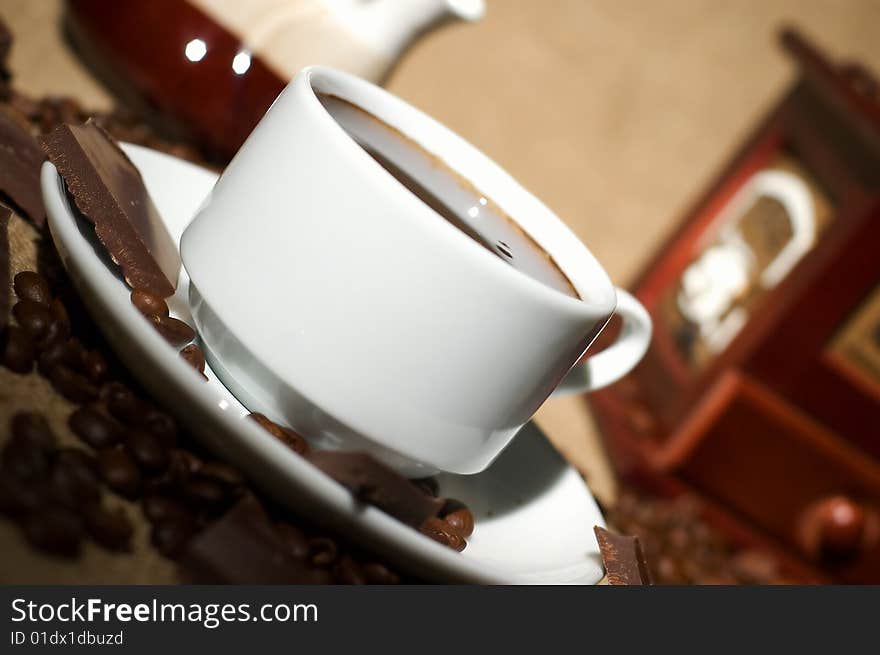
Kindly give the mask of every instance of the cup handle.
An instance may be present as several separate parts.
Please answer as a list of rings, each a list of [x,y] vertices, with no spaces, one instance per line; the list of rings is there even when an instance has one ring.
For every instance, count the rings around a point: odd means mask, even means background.
[[[640,302],[626,291],[617,288],[617,306],[615,311],[623,320],[622,328],[617,340],[603,351],[576,364],[552,393],[551,397],[556,397],[593,391],[609,385],[624,376],[642,359],[651,341],[652,323],[649,315]]]

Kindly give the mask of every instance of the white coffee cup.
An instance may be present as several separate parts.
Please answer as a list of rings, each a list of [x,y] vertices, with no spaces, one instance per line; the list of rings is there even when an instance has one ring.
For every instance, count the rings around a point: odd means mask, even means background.
[[[568,391],[594,390],[623,376],[642,358],[650,340],[651,320],[636,299],[613,286],[604,270],[577,237],[546,207],[483,154],[425,114],[368,82],[330,68],[304,68],[280,95],[224,172],[182,237],[181,254],[188,273],[193,313],[208,360],[217,375],[250,410],[261,412],[325,446],[367,450],[410,477],[437,472],[476,473],[486,468],[557,386]],[[439,215],[364,150],[351,136],[366,123],[346,131],[315,93],[339,98],[360,108],[405,137],[388,146],[404,169],[410,164],[422,179],[434,169],[425,165],[426,154],[458,178],[458,191],[449,187],[451,177],[439,175],[433,190],[453,196],[478,189],[480,199],[469,211],[477,214],[487,205],[507,214],[514,225],[552,258],[581,297],[567,295],[518,270]],[[603,352],[576,364],[615,310],[624,318],[620,338]]]

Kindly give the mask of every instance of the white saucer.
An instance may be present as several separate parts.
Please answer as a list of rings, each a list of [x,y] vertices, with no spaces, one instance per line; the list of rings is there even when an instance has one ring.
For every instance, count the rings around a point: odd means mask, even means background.
[[[72,214],[61,178],[50,163],[43,164],[42,190],[52,236],[64,263],[91,314],[118,355],[148,389],[169,406],[188,407],[178,415],[206,446],[239,465],[252,480],[282,503],[320,523],[336,528],[356,541],[373,547],[408,572],[435,581],[501,584],[594,584],[602,578],[603,570],[592,528],[605,522],[581,476],[563,460],[534,423],[528,424],[491,468],[474,476],[438,475],[442,495],[460,499],[474,511],[476,528],[464,552],[458,553],[436,543],[374,507],[359,503],[342,487],[244,417],[247,411],[206,367],[207,383],[157,334],[129,302],[129,290],[97,242],[91,225]],[[122,147],[140,170],[149,191],[172,236],[177,240],[217,178],[216,174],[179,159],[127,143]],[[168,300],[172,315],[194,326],[187,304],[189,278],[183,270],[175,296]]]

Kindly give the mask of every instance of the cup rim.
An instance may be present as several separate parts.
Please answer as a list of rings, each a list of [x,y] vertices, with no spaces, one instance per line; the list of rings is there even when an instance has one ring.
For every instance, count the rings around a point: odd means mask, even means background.
[[[351,146],[356,160],[388,193],[404,193],[423,206],[426,229],[450,230],[458,236],[454,240],[466,257],[480,257],[486,266],[494,267],[520,288],[566,312],[613,313],[617,303],[616,290],[604,268],[577,235],[548,207],[491,159],[470,143],[430,116],[392,93],[353,75],[325,66],[310,66],[301,70],[292,84],[301,88],[307,101],[320,119]],[[398,131],[496,203],[513,223],[549,255],[579,293],[577,299],[551,287],[506,263],[445,220],[433,220],[441,217],[371,157],[337,121],[320,101],[318,93],[333,95],[354,105]],[[513,204],[526,206],[521,211],[511,208]],[[527,214],[532,218],[524,225],[523,214]],[[503,192],[493,194],[486,186]],[[562,247],[566,255],[559,256]]]

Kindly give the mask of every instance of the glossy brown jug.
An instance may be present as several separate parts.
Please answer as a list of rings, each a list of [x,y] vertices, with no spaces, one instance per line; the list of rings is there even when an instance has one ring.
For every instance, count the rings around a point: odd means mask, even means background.
[[[406,47],[418,36],[431,28],[454,19],[478,20],[483,14],[483,0],[157,0],[130,2],[115,0],[67,0],[64,26],[72,46],[95,73],[127,104],[140,111],[165,133],[198,142],[208,155],[222,161],[230,159],[282,89],[299,69],[312,63],[336,67],[380,83]]]

